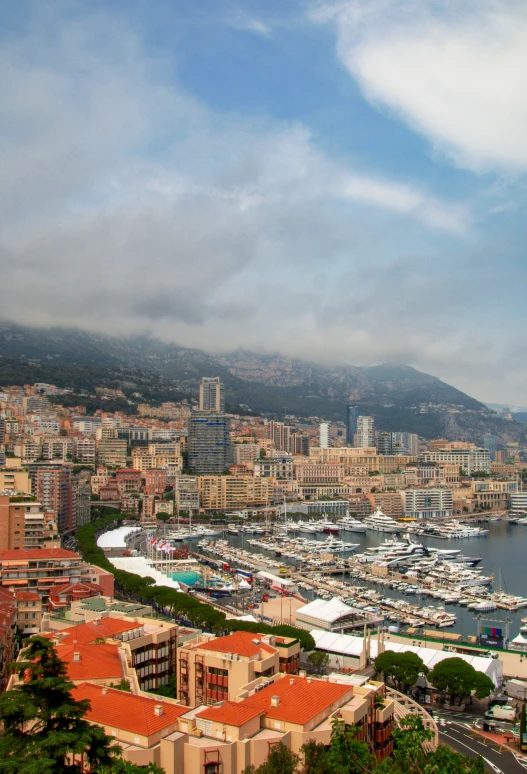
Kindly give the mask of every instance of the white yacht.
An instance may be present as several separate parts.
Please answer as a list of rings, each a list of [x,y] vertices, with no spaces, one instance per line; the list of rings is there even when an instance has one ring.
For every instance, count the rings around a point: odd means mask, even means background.
[[[359,533],[366,533],[366,528],[361,521],[353,517],[348,513],[346,516],[336,522],[336,526],[337,526],[346,531],[354,532]]]
[[[391,517],[388,516],[383,513],[379,507],[375,512],[364,519],[363,524],[366,529],[370,531],[393,533],[397,533],[402,531],[402,526]]]

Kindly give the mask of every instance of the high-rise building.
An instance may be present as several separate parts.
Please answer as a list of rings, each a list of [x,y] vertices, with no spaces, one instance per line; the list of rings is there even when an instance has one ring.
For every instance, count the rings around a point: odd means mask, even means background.
[[[491,461],[496,461],[497,443],[497,437],[489,433],[485,433],[483,447],[489,450]],[[0,426],[0,436],[1,434],[1,424]]]
[[[220,474],[224,471],[228,464],[229,430],[229,424],[225,414],[219,412],[196,410],[193,411],[189,420],[188,443],[188,462],[189,468],[198,474]]]
[[[419,439],[417,434],[404,432],[393,432],[391,436],[392,449],[391,454],[397,454],[413,456],[417,456],[419,448]]]
[[[5,435],[5,421],[3,417],[0,417],[0,445],[4,443]]]
[[[357,421],[360,414],[360,408],[351,404],[347,404],[346,415],[346,443],[350,446],[354,446],[354,440],[357,433]]]
[[[34,474],[34,492],[38,500],[47,511],[53,511],[57,517],[57,524],[59,531],[70,529],[75,526],[73,522],[73,498],[71,474],[71,470],[61,466],[39,467]]]
[[[319,444],[321,448],[329,448],[330,445],[329,440],[329,427],[328,423],[324,422],[319,424]]]
[[[225,410],[224,386],[219,377],[203,377],[200,387],[199,408],[202,411],[213,411],[222,414]]]
[[[377,440],[377,450],[380,455],[392,455],[392,434],[387,432],[383,432],[379,434]]]
[[[276,449],[280,451],[289,451],[290,447],[290,437],[293,431],[293,427],[277,421],[272,420],[268,423],[267,430],[267,435],[273,442]]]
[[[356,446],[359,448],[366,448],[375,446],[374,417],[361,415],[357,417],[357,441]]]

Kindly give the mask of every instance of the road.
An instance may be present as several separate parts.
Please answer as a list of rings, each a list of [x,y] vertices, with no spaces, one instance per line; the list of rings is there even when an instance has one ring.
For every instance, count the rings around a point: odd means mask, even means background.
[[[472,725],[475,720],[481,721],[481,717],[466,713],[455,717],[444,712],[434,711],[434,717],[438,725],[441,743],[448,745],[468,757],[475,758],[480,754],[484,760],[486,771],[496,774],[527,774],[527,764],[523,764],[518,761],[513,753],[497,744],[483,742],[482,737],[476,734]]]

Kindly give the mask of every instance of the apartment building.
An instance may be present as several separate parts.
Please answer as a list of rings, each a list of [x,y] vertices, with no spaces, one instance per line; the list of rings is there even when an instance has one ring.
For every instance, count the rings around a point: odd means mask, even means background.
[[[76,624],[48,633],[55,645],[59,656],[67,663],[68,675],[74,682],[94,679],[106,685],[113,679],[130,678],[138,691],[154,691],[169,681],[171,675],[175,675],[178,631],[178,625],[150,618],[130,617],[109,611],[86,623]],[[135,675],[129,673],[135,670]]]
[[[374,418],[370,416],[359,415],[357,419],[357,423],[356,446],[359,448],[367,448],[375,446]]]
[[[1,586],[7,590],[28,590],[35,591],[41,596],[44,611],[48,610],[50,593],[56,588],[65,584],[85,581],[93,583],[101,587],[105,596],[113,596],[114,582],[113,574],[94,566],[85,564],[79,554],[59,548],[42,548],[34,549],[0,550],[0,576]]]
[[[17,628],[23,635],[28,636],[39,633],[41,624],[43,608],[42,598],[36,591],[15,591],[16,607],[16,622]]]
[[[44,460],[56,460],[65,461],[73,459],[74,447],[74,439],[71,437],[58,435],[60,436],[43,436],[41,439],[41,455]]]
[[[192,707],[202,704],[212,705],[220,701],[239,701],[241,695],[248,685],[262,678],[268,678],[283,672],[295,675],[299,670],[300,644],[296,639],[254,634],[249,632],[238,631],[223,637],[217,638],[212,635],[203,634],[183,644],[178,653],[178,695],[181,702]]]
[[[15,597],[11,591],[0,588],[0,691],[5,690],[12,670],[10,666],[15,657],[17,621],[17,609]]]
[[[441,485],[445,483],[445,471],[442,466],[435,462],[430,462],[426,463],[415,463],[407,466],[404,472],[404,477],[405,481],[408,486],[417,487],[432,485]]]
[[[427,488],[425,489],[411,489],[407,490],[402,493],[405,503],[405,517],[415,519],[440,518],[453,516],[453,491],[449,488],[441,488],[435,489]]]
[[[366,495],[366,496],[371,502],[373,509],[379,508],[387,515],[397,519],[403,517],[405,512],[402,493],[398,492],[377,492]]]
[[[315,462],[324,463],[340,463],[346,465],[358,465],[367,467],[368,471],[377,469],[370,464],[376,464],[377,454],[377,450],[375,446],[367,448],[341,447],[331,447],[327,449],[319,447],[311,447],[309,451],[309,458]]]
[[[225,409],[224,386],[219,377],[203,377],[201,382],[199,396],[199,409],[202,411],[212,411],[220,413],[224,413]]]
[[[89,523],[91,514],[91,488],[88,480],[79,476],[74,475],[72,479],[72,519],[74,528],[78,528],[83,525]]]
[[[0,550],[17,550],[35,548],[54,548],[61,547],[57,529],[55,512],[44,510],[39,502],[34,501],[31,495],[0,491]]]
[[[38,500],[46,510],[55,512],[59,531],[63,531],[74,527],[73,516],[73,498],[71,469],[63,466],[39,466],[34,467],[33,478],[33,490]]]
[[[189,420],[188,443],[188,465],[196,474],[203,475],[214,474],[219,475],[225,470],[228,464],[229,434],[229,423],[224,413],[209,411],[193,411]]]
[[[395,701],[387,697],[385,685],[373,681],[358,686],[302,676],[277,675],[265,688],[260,681],[254,686],[247,686],[243,699],[237,702],[226,701],[210,707],[202,706],[191,709],[168,699],[131,694],[86,682],[76,686],[74,693],[76,699],[88,699],[91,703],[86,719],[103,727],[122,747],[124,760],[144,765],[154,760],[169,774],[193,774],[198,771],[210,774],[237,774],[250,765],[257,767],[266,761],[272,744],[281,742],[297,754],[310,738],[329,745],[333,718],[338,717],[347,724],[357,726],[360,739],[368,743],[378,759],[386,758],[393,750],[392,734],[394,725]],[[406,711],[399,706],[399,715]]]
[[[230,459],[233,464],[241,464],[254,462],[259,459],[260,447],[258,443],[254,442],[239,442],[231,445],[230,450]]]
[[[123,496],[129,492],[138,492],[141,490],[142,482],[142,476],[141,471],[134,469],[124,468],[115,470],[115,478],[120,494]]]
[[[185,475],[180,475],[176,478],[174,487],[175,495],[175,500],[176,506],[180,511],[191,512],[197,512],[200,508],[200,490],[197,477]]]
[[[460,469],[464,470],[467,475],[471,475],[476,472],[481,472],[490,473],[491,469],[490,450],[479,448],[451,448],[435,451],[425,452],[419,455],[419,461],[426,462],[448,463],[456,465]],[[449,445],[454,447],[454,444]]]
[[[260,477],[273,478],[278,479],[293,480],[295,477],[294,462],[293,458],[285,456],[279,456],[272,458],[264,458],[254,463],[254,475]]]
[[[344,465],[337,463],[314,463],[309,461],[309,458],[305,458],[305,462],[296,460],[294,465],[296,480],[300,483],[329,484],[342,483],[344,478]]]
[[[166,491],[168,484],[168,478],[167,471],[159,469],[151,469],[145,471],[142,473],[143,485],[143,492],[146,494],[160,495]]]
[[[236,509],[242,506],[258,506],[271,504],[274,500],[275,479],[245,475],[207,476],[203,475],[197,478],[201,508],[206,511],[215,512],[223,512],[227,510]]]
[[[23,493],[31,493],[31,483],[28,471],[18,468],[6,468],[1,470],[0,471],[0,491],[7,491]]]
[[[98,460],[101,465],[113,468],[125,468],[127,463],[127,440],[117,438],[117,429],[108,429],[106,437],[102,437],[98,443]]]
[[[89,438],[75,438],[75,458],[78,463],[87,464],[95,464],[96,454],[96,444],[95,439]]]

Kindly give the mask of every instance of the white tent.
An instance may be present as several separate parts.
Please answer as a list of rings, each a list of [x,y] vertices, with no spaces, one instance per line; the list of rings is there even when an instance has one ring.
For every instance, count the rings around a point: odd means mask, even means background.
[[[118,569],[124,570],[128,572],[133,573],[141,577],[152,577],[155,581],[155,586],[166,586],[181,591],[181,588],[178,582],[165,575],[149,564],[143,556],[136,557],[108,557],[109,561]]]
[[[428,647],[419,647],[404,643],[398,643],[385,640],[385,651],[390,650],[396,652],[411,652],[416,653],[430,670],[440,661],[446,658],[458,657],[470,664],[477,670],[487,674],[497,687],[502,681],[503,663],[498,659],[476,655],[466,654],[440,650]],[[309,633],[314,637],[317,649],[326,651],[333,654],[355,658],[359,660],[363,650],[363,637],[340,634],[319,630],[313,630]],[[370,656],[373,661],[378,654],[378,644],[376,638],[372,636],[370,642]]]
[[[99,536],[96,544],[101,548],[125,548],[126,546],[125,538],[131,533],[140,530],[142,527],[134,526],[118,527],[117,529],[106,532]]]

